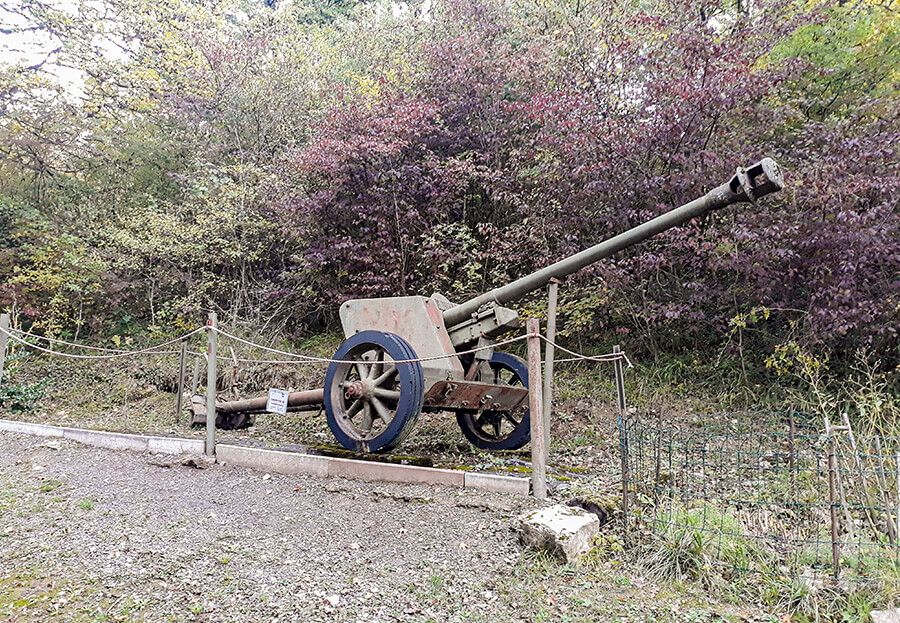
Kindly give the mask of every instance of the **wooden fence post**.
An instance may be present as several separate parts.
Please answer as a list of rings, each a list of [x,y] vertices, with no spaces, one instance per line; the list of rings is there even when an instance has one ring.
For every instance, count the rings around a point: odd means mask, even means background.
[[[175,423],[177,426],[183,405],[183,397],[186,369],[185,371],[186,361],[186,341],[182,340],[180,345],[179,360],[179,370],[177,382],[177,393],[175,413]]]
[[[540,327],[538,319],[528,319],[526,324],[528,353],[529,399],[532,460],[532,491],[535,498],[542,500],[547,499],[546,468],[546,451],[542,410],[543,405],[540,342]]]
[[[620,413],[624,418],[627,406],[626,401],[624,381],[624,366],[621,358],[616,358],[614,362],[615,380],[617,396],[617,405]],[[613,346],[613,354],[619,354],[622,352],[619,344]]]
[[[832,572],[834,580],[838,579],[840,570],[840,545],[838,532],[839,522],[837,504],[838,506],[837,493],[837,465],[834,436],[830,423],[826,419],[826,433],[828,437],[828,459],[829,481],[830,526],[832,557]]]
[[[3,375],[5,367],[5,362],[7,354],[8,344],[8,333],[10,326],[10,317],[8,313],[0,314],[0,387],[3,383]]]
[[[211,458],[215,457],[216,414],[216,397],[217,375],[216,369],[217,337],[217,318],[216,313],[212,312],[208,316],[207,329],[208,350],[207,355],[207,393],[206,426],[207,431],[206,444],[206,455]]]
[[[620,458],[622,478],[621,477],[622,513],[627,536],[627,516],[629,505],[628,495],[629,475],[628,441],[627,432],[627,408],[624,383],[624,366],[621,358],[615,358],[614,363],[614,368],[618,415],[617,417],[620,436]],[[613,354],[621,353],[620,345],[616,344],[613,348]]]
[[[796,426],[793,412],[790,412],[788,416],[789,451],[790,490],[792,497],[795,493],[796,489],[796,476],[797,472],[796,465],[796,445],[795,441],[796,431]]]
[[[556,337],[556,325],[558,290],[560,280],[556,278],[551,278],[548,288],[548,306],[546,332],[545,357],[543,376],[542,412],[544,431],[544,442],[549,454],[551,432],[550,417],[552,406],[555,350],[554,344]]]
[[[191,397],[197,395],[200,384],[199,378],[201,370],[201,360],[199,356],[195,356],[193,365],[192,374],[192,378]]]

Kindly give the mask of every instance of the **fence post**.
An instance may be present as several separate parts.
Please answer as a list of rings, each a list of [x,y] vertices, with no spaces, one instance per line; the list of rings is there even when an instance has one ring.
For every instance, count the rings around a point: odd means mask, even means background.
[[[828,459],[829,481],[830,523],[831,542],[832,552],[832,569],[833,577],[836,581],[839,577],[840,565],[840,545],[838,531],[838,522],[836,473],[837,471],[834,436],[829,422],[826,419],[826,433],[828,436]]]
[[[555,345],[558,287],[561,281],[556,278],[551,278],[548,288],[548,308],[547,317],[543,390],[542,411],[544,430],[545,445],[549,453],[550,443],[550,417],[552,406]]]
[[[10,325],[10,317],[8,313],[0,314],[0,387],[3,383],[3,377],[8,346],[8,336],[7,331],[9,331]]]
[[[629,474],[627,427],[627,417],[624,382],[624,367],[621,358],[615,358],[614,367],[618,411],[617,420],[620,438],[619,446],[622,477],[621,479],[622,509],[623,520],[626,528],[626,539],[628,525],[627,516],[629,504],[628,496]],[[613,348],[613,354],[621,353],[620,345],[616,344]]]
[[[186,372],[185,368],[186,364],[186,341],[182,340],[180,345],[179,362],[179,370],[177,384],[177,393],[175,415],[175,423],[177,426],[183,405],[183,396],[185,377]]]
[[[196,396],[199,386],[200,364],[200,356],[195,356],[193,365],[192,374],[192,380],[191,397]]]
[[[623,417],[624,417],[626,410],[626,402],[624,380],[624,367],[621,357],[614,359],[614,366],[618,408]],[[618,355],[622,352],[619,344],[613,346],[613,353]]]
[[[896,484],[897,495],[896,500],[896,526],[899,535],[900,533],[900,451],[895,453]]]
[[[789,412],[788,418],[789,436],[789,460],[790,482],[790,489],[792,496],[795,492],[796,486],[796,448],[795,444],[796,426],[793,412]]]
[[[547,499],[546,468],[546,452],[543,416],[541,412],[543,406],[542,391],[540,340],[540,328],[538,319],[528,319],[526,324],[527,336],[530,424],[532,459],[532,491],[535,498],[542,500]]]
[[[216,313],[212,312],[208,316],[207,329],[208,350],[207,355],[207,384],[206,427],[207,431],[206,444],[206,455],[211,458],[215,456],[216,414],[216,395],[217,375],[216,371],[217,331],[217,318]]]

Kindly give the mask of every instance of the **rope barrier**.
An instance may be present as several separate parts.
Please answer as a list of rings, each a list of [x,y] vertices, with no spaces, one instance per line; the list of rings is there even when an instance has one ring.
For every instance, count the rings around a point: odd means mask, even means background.
[[[355,364],[357,360],[343,360],[299,354],[262,345],[240,337],[219,328],[206,326],[197,328],[183,335],[152,346],[136,350],[126,350],[86,345],[34,334],[14,329],[0,329],[7,336],[29,348],[48,354],[77,360],[105,360],[131,357],[143,354],[178,354],[179,351],[159,349],[182,341],[198,333],[213,330],[223,336],[249,347],[292,358],[288,360],[272,360],[220,357],[231,362],[270,364],[274,365],[287,364],[299,365],[312,364]],[[623,359],[630,369],[634,366],[625,353],[612,353],[594,356],[588,356],[566,348],[538,333],[538,338],[573,357],[556,359],[557,363],[577,361],[588,361],[606,363]],[[431,361],[472,354],[528,339],[533,334],[525,334],[491,344],[457,352],[402,360],[394,360],[394,363],[410,363]],[[86,355],[64,352],[43,347],[29,342],[27,338],[68,347],[105,353],[101,355]],[[192,356],[207,356],[203,353],[188,351]]]
[[[338,363],[357,364],[359,360],[343,360],[297,354],[261,345],[236,336],[216,327],[215,330],[221,335],[251,347],[290,357],[295,357],[299,360],[279,361],[281,360],[257,361],[259,363],[266,363],[277,364]],[[393,363],[411,363],[445,359],[452,357],[465,355],[521,341],[526,339],[530,336],[526,334],[500,341],[490,345],[478,347],[464,351],[403,360],[393,360]],[[233,361],[230,357],[226,359]]]
[[[89,346],[37,335],[17,330],[7,330],[0,328],[0,331],[12,339],[31,349],[60,357],[81,360],[105,360],[131,357],[143,354],[176,354],[180,351],[164,350],[158,350],[164,347],[181,341],[189,337],[205,330],[205,327],[200,327],[177,338],[145,348],[131,351]],[[32,343],[19,335],[22,335],[36,339],[42,339],[51,343],[56,343],[71,347],[110,353],[103,355],[83,355],[75,353],[68,353],[50,349]]]
[[[538,335],[545,342],[564,352],[574,356],[569,358],[554,359],[555,363],[587,360],[597,362],[613,362],[622,359],[626,362],[628,368],[634,368],[633,364],[624,352],[603,354],[603,355],[590,356],[575,352],[560,345],[542,335]]]

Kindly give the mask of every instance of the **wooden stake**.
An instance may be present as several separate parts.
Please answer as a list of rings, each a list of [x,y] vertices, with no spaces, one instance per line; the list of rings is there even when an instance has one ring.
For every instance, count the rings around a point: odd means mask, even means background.
[[[897,532],[900,533],[900,452],[895,453],[896,482],[896,489],[897,493],[896,506],[896,524]]]
[[[840,545],[838,531],[837,488],[837,481],[836,479],[837,467],[834,438],[829,426],[826,421],[826,430],[829,445],[828,454],[829,484],[830,520],[831,543],[832,547],[832,568],[834,580],[839,577],[840,567]]]
[[[892,546],[897,542],[897,534],[895,525],[893,520],[886,472],[882,445],[879,437],[876,435],[874,439],[878,462],[876,475],[879,487],[881,501],[884,505],[885,521],[885,525],[889,541]]]
[[[538,319],[528,319],[526,323],[528,354],[529,399],[531,442],[532,456],[532,492],[535,498],[542,500],[547,499],[546,468],[547,454],[545,445],[544,422],[542,415],[542,408],[543,404],[542,391],[540,340],[540,325]]]
[[[550,417],[552,406],[555,350],[557,305],[559,279],[551,278],[548,288],[548,305],[544,367],[542,413],[546,448],[549,454],[550,442]]]
[[[627,524],[629,475],[628,464],[627,419],[624,379],[624,367],[621,358],[614,360],[614,369],[618,414],[617,418],[620,437],[620,455],[622,478],[621,488],[622,494],[622,512]],[[621,353],[620,345],[613,345],[613,353]]]
[[[179,362],[179,370],[177,382],[177,394],[175,414],[175,423],[177,426],[182,409],[185,377],[186,372],[185,368],[186,364],[186,341],[182,340],[180,345]]]
[[[216,395],[217,375],[216,371],[217,337],[217,318],[216,313],[212,312],[208,316],[207,331],[208,348],[207,357],[207,393],[206,426],[207,431],[206,444],[206,455],[211,458],[215,456],[216,414]]]
[[[626,411],[626,401],[624,381],[624,367],[622,359],[618,358],[614,362],[615,380],[617,396],[617,404],[619,412],[624,418]],[[616,354],[622,353],[620,345],[617,344],[613,346],[612,352]]]
[[[193,365],[192,376],[192,381],[191,396],[197,395],[200,384],[199,378],[201,370],[200,366],[201,364],[201,360],[199,356],[195,356]]]
[[[10,326],[10,317],[8,313],[0,314],[0,387],[3,383],[3,375],[5,367],[5,362],[7,354],[8,344],[8,333]]]
[[[795,442],[796,428],[793,413],[788,414],[789,436],[789,460],[790,482],[790,488],[792,497],[796,489],[796,451]]]

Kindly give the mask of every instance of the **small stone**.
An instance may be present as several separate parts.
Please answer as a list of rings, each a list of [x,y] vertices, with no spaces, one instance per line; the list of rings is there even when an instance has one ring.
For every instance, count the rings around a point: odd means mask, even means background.
[[[206,469],[212,466],[215,462],[214,458],[203,455],[192,455],[184,458],[181,462],[182,466],[192,467],[198,469]]]
[[[267,480],[271,479],[271,475],[267,473],[262,476],[262,480],[266,481]]]
[[[559,505],[555,505],[522,514],[517,520],[519,540],[527,548],[544,551],[564,563],[572,562],[577,559],[591,548],[593,539],[599,531],[599,520],[597,516],[582,509]]]
[[[892,610],[871,611],[870,615],[872,619],[872,623],[900,623],[900,609],[890,609]]]
[[[340,602],[340,597],[336,594],[326,596],[326,600],[331,607],[335,607],[339,606]]]

